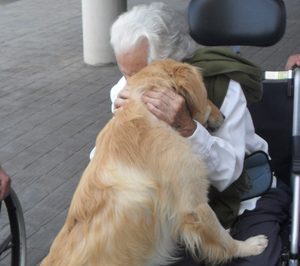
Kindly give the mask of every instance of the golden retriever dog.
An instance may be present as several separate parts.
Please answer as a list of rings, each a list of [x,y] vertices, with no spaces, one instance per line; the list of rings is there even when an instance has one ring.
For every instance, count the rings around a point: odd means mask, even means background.
[[[208,204],[207,194],[209,185],[204,165],[199,156],[193,153],[190,142],[168,124],[156,118],[140,100],[144,91],[154,88],[171,88],[184,97],[191,115],[202,124],[214,127],[221,125],[223,118],[218,109],[207,100],[207,94],[198,69],[190,65],[169,60],[161,60],[153,63],[128,79],[127,87],[130,92],[130,101],[116,111],[114,116],[98,135],[96,142],[96,153],[84,172],[73,197],[65,223],[52,245],[49,254],[42,262],[41,266],[81,266],[85,265],[98,266],[149,266],[168,265],[176,259],[178,248],[177,244],[182,243],[196,259],[204,259],[212,263],[224,262],[234,257],[241,257],[261,254],[267,245],[267,238],[262,235],[252,237],[244,241],[235,241],[220,224],[215,214]]]

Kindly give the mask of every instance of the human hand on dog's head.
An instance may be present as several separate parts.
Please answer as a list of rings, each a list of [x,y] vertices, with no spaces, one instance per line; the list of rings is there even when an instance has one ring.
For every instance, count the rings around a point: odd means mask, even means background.
[[[159,119],[164,121],[177,130],[181,136],[185,137],[189,137],[193,134],[197,127],[195,122],[192,118],[190,113],[188,109],[184,98],[180,95],[176,93],[170,88],[154,88],[147,91],[142,95],[142,100],[146,105],[149,111],[155,115]]]

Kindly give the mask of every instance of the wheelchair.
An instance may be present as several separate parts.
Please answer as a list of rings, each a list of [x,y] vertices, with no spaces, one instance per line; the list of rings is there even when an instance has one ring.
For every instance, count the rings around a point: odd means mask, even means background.
[[[286,183],[290,185],[293,196],[290,221],[285,229],[287,234],[283,236],[284,244],[280,265],[299,266],[299,236],[300,202],[300,67],[290,71],[265,71],[265,76],[263,80],[263,87],[264,91],[262,101],[248,106],[253,119],[256,133],[264,138],[269,144],[272,167],[274,174]],[[195,41],[202,45],[209,46],[257,46],[264,47],[273,45],[281,39],[285,31],[286,23],[286,10],[283,0],[277,0],[190,0],[188,8],[188,21],[191,35]]]
[[[14,266],[26,266],[26,235],[25,226],[22,208],[18,198],[14,190],[11,188],[9,196],[1,202],[0,225],[0,265],[7,266],[9,265]]]

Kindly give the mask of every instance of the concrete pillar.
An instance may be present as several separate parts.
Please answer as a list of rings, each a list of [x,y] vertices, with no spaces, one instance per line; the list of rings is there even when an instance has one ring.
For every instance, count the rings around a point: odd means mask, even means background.
[[[109,41],[110,39],[110,28],[112,24],[120,14],[127,10],[127,0],[82,0],[82,14],[83,36],[83,47],[84,63],[91,65],[101,65],[110,63],[115,62],[115,58]]]

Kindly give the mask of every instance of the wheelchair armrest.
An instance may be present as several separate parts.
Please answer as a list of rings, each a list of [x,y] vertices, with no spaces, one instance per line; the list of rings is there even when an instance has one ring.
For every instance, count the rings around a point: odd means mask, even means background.
[[[274,44],[279,41],[285,32],[286,22],[286,11],[285,6],[282,0],[195,0],[191,0],[188,7],[188,21],[190,28],[190,34],[195,41],[203,45],[213,46],[226,45],[239,45],[262,46],[269,46]]]

